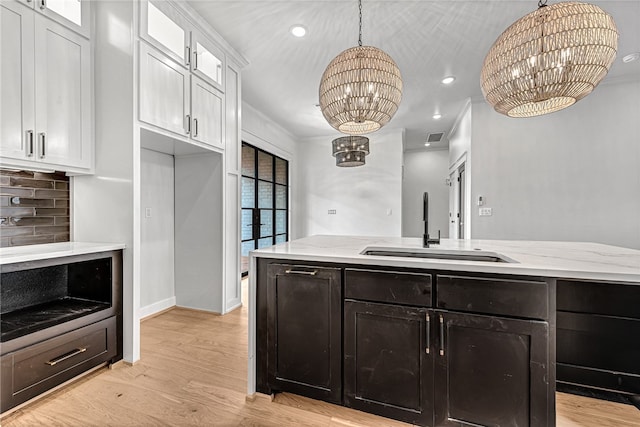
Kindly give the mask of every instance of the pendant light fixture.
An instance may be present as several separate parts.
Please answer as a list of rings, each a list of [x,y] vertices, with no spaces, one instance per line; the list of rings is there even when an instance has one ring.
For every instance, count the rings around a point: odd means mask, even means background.
[[[346,136],[335,139],[332,141],[333,155],[336,159],[336,166],[345,167],[350,167],[361,166],[365,164],[365,156],[369,154],[369,140],[367,137],[359,136]]]
[[[511,117],[530,117],[551,113],[572,105],[589,94],[606,75],[616,56],[618,33],[612,17],[597,6],[578,2],[563,2],[547,6],[545,0],[539,0],[537,10],[521,18],[504,31],[491,48],[484,61],[480,78],[483,95],[496,111]]]
[[[375,47],[362,45],[362,1],[358,0],[359,10],[359,33],[358,46],[343,51],[329,63],[322,76],[319,89],[319,104],[324,117],[331,126],[342,133],[353,135],[360,135],[376,131],[389,122],[396,112],[402,97],[402,83],[400,71],[393,59],[383,51]]]

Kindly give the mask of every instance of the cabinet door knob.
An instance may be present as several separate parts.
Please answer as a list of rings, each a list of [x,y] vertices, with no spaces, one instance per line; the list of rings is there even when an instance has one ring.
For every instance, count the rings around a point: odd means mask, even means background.
[[[184,55],[185,65],[190,65],[191,48],[189,46],[185,46],[185,50]]]
[[[38,135],[40,135],[40,158],[45,158],[46,154],[46,133],[44,132],[42,132]]]
[[[46,0],[40,0],[40,9],[42,10],[46,9]]]
[[[439,319],[440,339],[440,348],[439,352],[440,356],[444,356],[445,352],[444,333],[444,322],[443,315],[439,315]]]
[[[187,113],[185,122],[186,122],[185,126],[185,130],[186,134],[189,134],[191,130],[191,116],[188,114]]]
[[[29,130],[26,132],[27,136],[27,154],[26,152],[27,157],[32,157],[34,153],[34,132],[33,130]]]
[[[430,352],[430,316],[428,313],[425,315],[426,327],[426,347],[425,351],[428,355]]]
[[[50,366],[53,366],[61,362],[79,354],[86,352],[87,348],[83,347],[79,347],[81,348],[76,348],[76,349],[57,357],[46,362],[44,363]]]
[[[196,137],[198,136],[198,122],[197,118],[195,118],[193,119],[194,125],[194,132],[193,136]]]
[[[289,269],[288,269],[284,271],[287,274],[298,274],[305,275],[314,276],[318,273],[317,272],[316,270],[312,271],[297,270]]]

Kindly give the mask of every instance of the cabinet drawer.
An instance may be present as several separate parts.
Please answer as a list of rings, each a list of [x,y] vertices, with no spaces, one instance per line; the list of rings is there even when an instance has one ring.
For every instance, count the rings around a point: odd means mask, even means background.
[[[112,317],[90,325],[58,336],[29,347],[1,356],[1,387],[2,403],[0,410],[2,412],[70,379],[79,374],[112,358],[117,355],[116,332],[116,318]]]
[[[557,287],[557,309],[561,311],[607,315],[640,319],[640,284],[629,284],[597,282],[558,280]]]
[[[534,281],[438,275],[437,279],[437,307],[444,309],[519,317],[538,319],[547,319],[549,315],[547,298],[548,284],[543,281]]]
[[[431,307],[432,283],[431,275],[427,274],[353,269],[345,269],[345,298],[426,307]]]

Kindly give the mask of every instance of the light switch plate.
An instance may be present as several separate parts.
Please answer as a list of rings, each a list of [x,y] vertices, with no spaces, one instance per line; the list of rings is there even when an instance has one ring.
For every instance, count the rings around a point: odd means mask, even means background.
[[[330,209],[329,211],[328,209],[328,214],[330,215],[334,215],[336,214],[336,210],[334,209]]]

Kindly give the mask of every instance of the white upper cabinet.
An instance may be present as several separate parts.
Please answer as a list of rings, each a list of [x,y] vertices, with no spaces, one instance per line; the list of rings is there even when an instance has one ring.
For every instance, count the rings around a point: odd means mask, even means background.
[[[170,2],[153,0],[142,0],[140,4],[141,12],[140,37],[175,61],[220,90],[224,92],[224,65],[225,59],[223,50],[209,39],[178,11]]]
[[[36,16],[36,33],[35,78],[36,96],[36,126],[38,146],[38,155],[41,160],[54,164],[79,167],[89,167],[91,154],[91,125],[92,121],[90,67],[90,44],[88,40],[78,36],[71,31],[41,16]]]
[[[194,73],[216,87],[220,90],[224,90],[224,52],[198,31],[192,29],[191,34],[191,48],[192,52],[191,69]]]
[[[157,1],[152,2],[147,0],[143,0],[140,4],[141,10],[140,37],[158,49],[184,67],[188,67],[190,59],[189,46],[190,37],[187,22],[169,3]]]
[[[191,137],[195,140],[213,146],[224,148],[223,139],[224,132],[223,125],[224,124],[223,115],[224,95],[216,89],[195,76],[192,76],[191,92],[192,106],[191,112],[192,114]]]
[[[10,166],[21,167],[31,166],[73,172],[87,172],[93,167],[92,130],[90,41],[63,26],[15,2],[3,2],[0,6],[2,67],[1,74],[2,108],[0,116],[0,155],[4,163]]]
[[[35,125],[34,92],[34,57],[33,53],[34,39],[34,23],[32,14],[25,8],[16,3],[8,2],[1,2],[0,7],[0,90],[2,94],[0,98],[0,154],[2,158],[22,159],[33,157],[35,143],[33,134]]]
[[[139,115],[140,120],[181,135],[188,135],[190,124],[190,105],[189,72],[161,53],[141,42],[140,44]]]
[[[41,13],[49,18],[58,22],[64,25],[88,38],[90,37],[90,22],[91,24],[90,15],[91,0],[16,0],[23,3]]]

